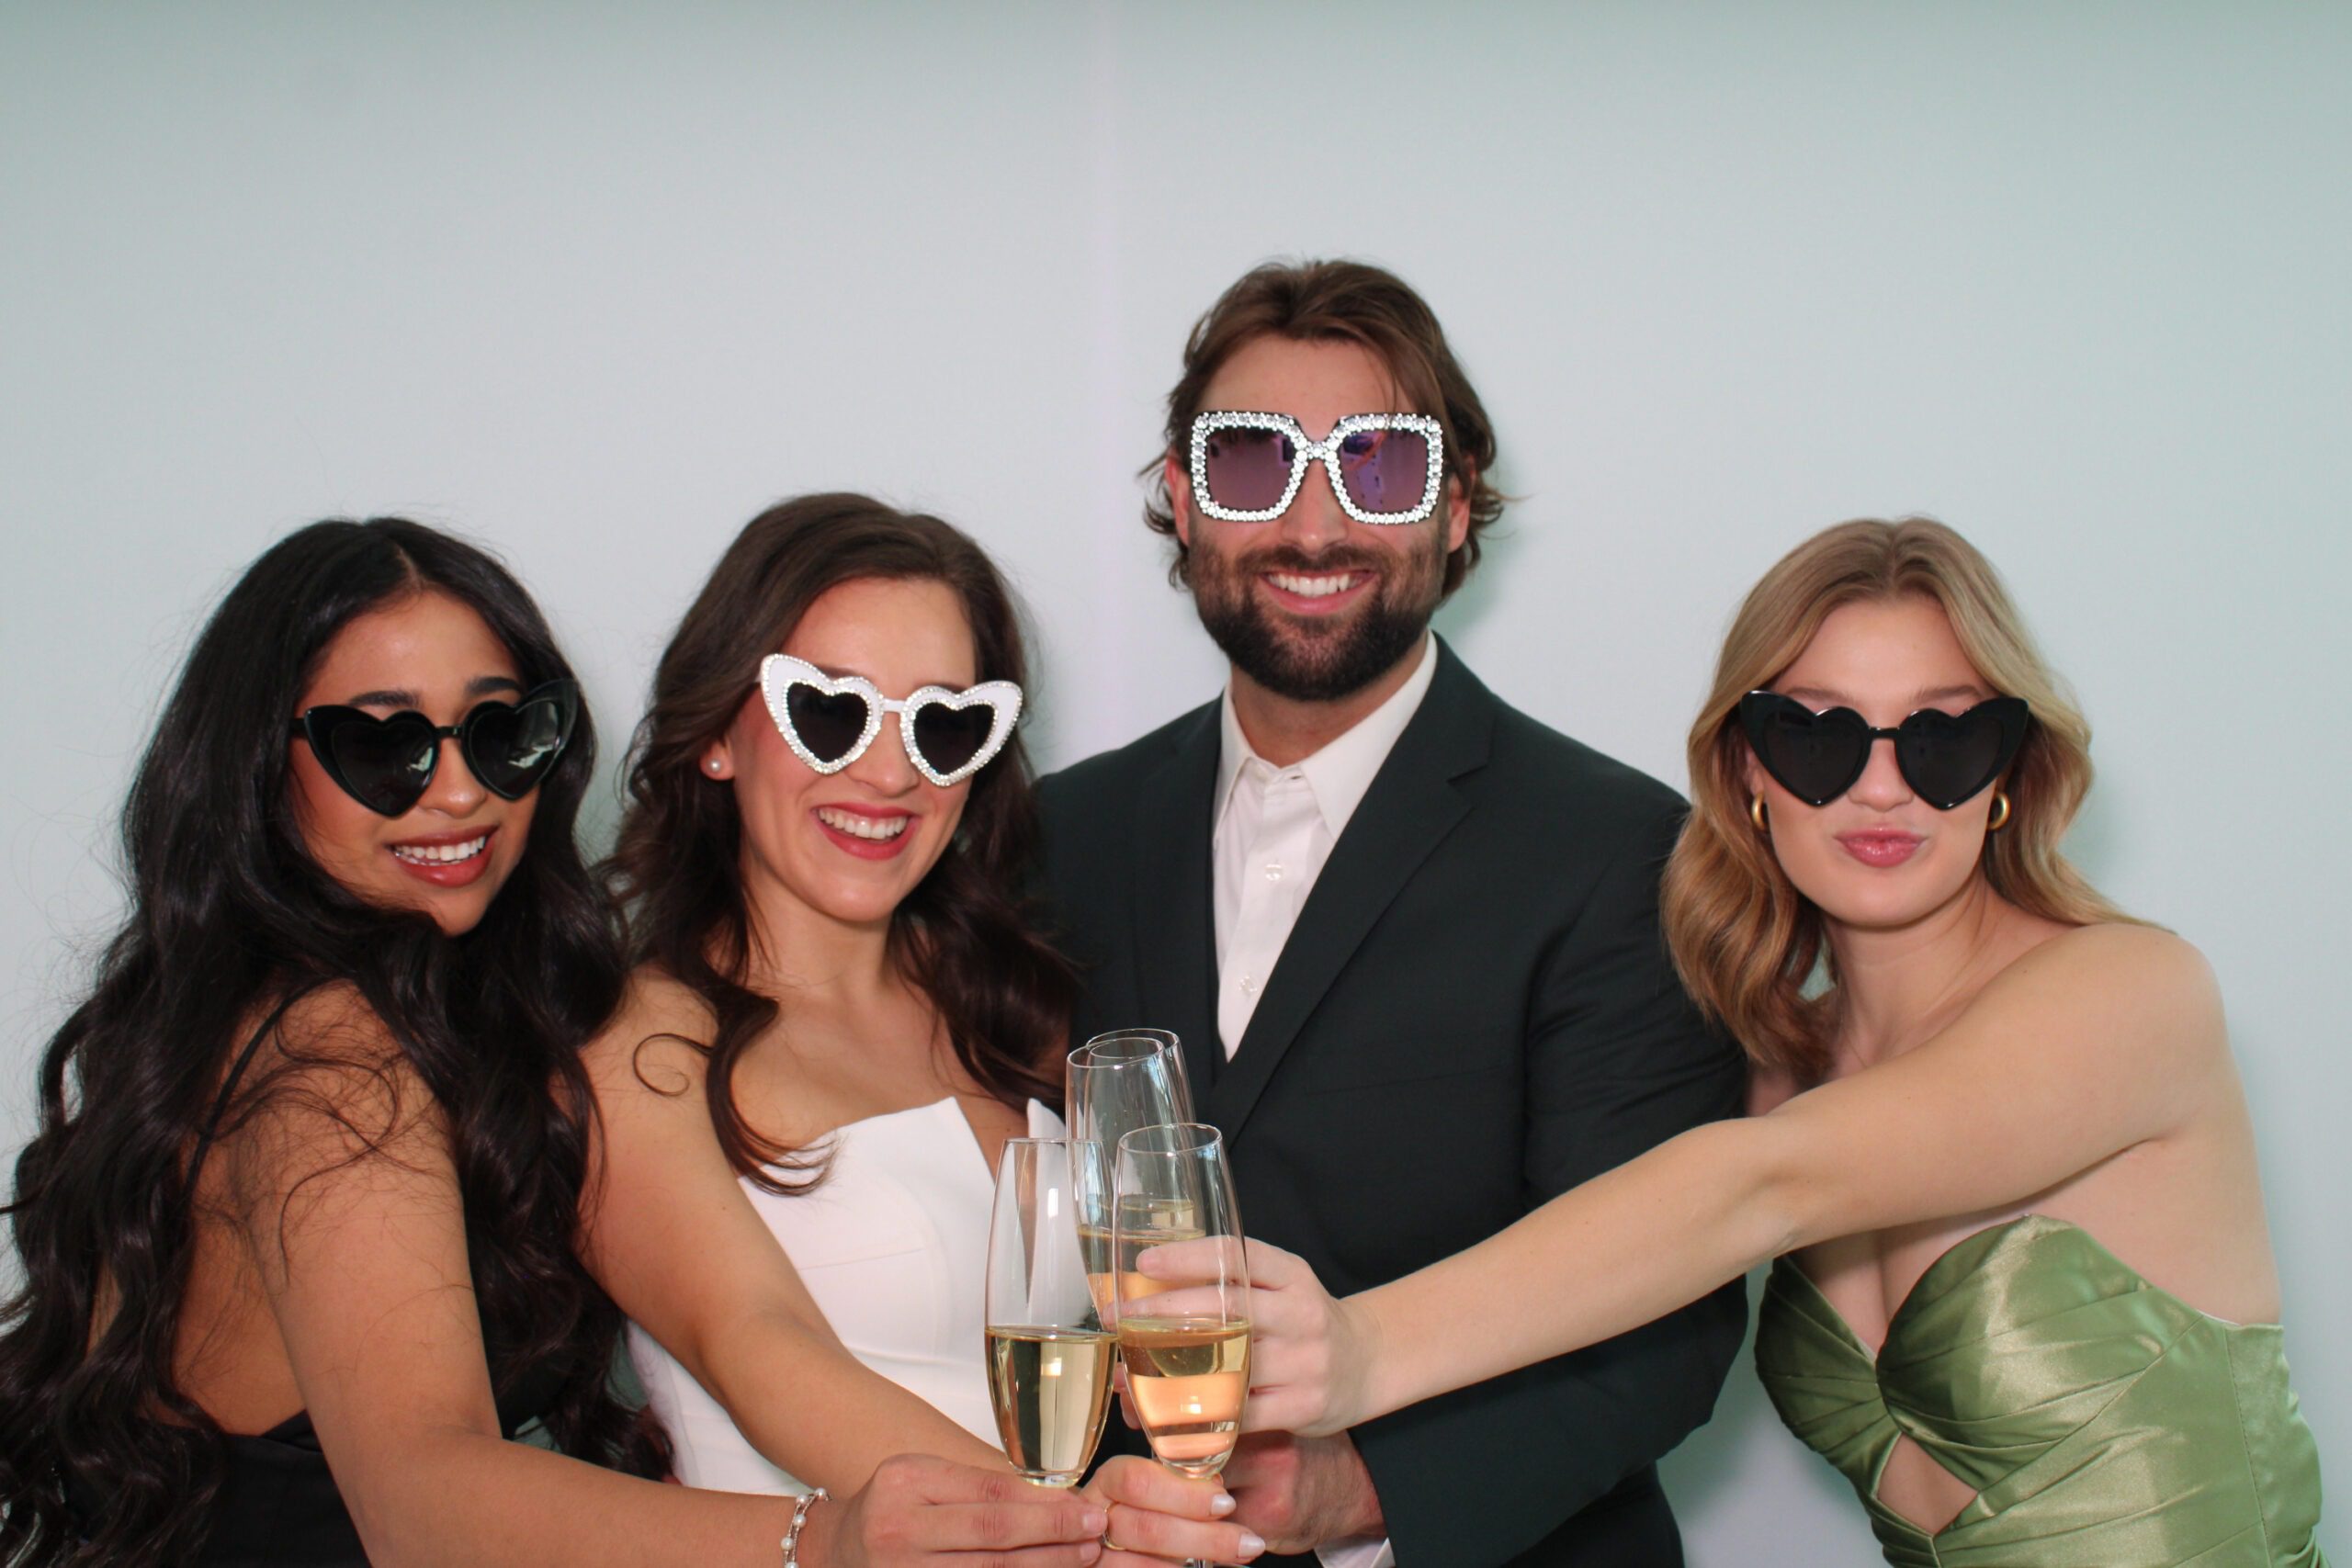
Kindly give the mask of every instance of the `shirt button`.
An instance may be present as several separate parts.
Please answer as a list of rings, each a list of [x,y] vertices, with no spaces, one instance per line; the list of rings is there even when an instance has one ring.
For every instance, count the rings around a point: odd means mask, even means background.
[[[1240,986],[1245,994],[1255,995],[1259,987],[1257,978],[1252,975],[1245,974],[1240,980]]]
[[[1264,877],[1271,882],[1278,882],[1283,874],[1283,866],[1279,863],[1269,863],[1264,869]]]

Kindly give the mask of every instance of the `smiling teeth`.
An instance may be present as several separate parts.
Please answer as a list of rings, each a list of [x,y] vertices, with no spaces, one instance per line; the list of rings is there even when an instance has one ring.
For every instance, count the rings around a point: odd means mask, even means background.
[[[390,852],[397,857],[413,863],[426,864],[441,864],[459,863],[472,858],[482,852],[488,841],[489,835],[485,834],[473,840],[458,843],[434,845],[394,845]]]
[[[1305,597],[1322,597],[1343,592],[1354,585],[1357,578],[1352,573],[1313,577],[1277,573],[1270,575],[1270,581],[1285,591]]]
[[[911,818],[904,816],[885,819],[876,819],[831,808],[820,808],[816,814],[820,821],[830,828],[867,840],[883,841],[892,840],[903,833]]]

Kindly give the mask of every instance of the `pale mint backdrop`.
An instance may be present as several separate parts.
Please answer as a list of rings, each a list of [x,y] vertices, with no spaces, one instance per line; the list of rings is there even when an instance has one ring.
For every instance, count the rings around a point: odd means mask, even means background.
[[[1270,254],[1350,254],[1394,265],[1435,303],[1499,423],[1510,525],[1442,625],[1485,678],[1528,711],[1680,784],[1680,736],[1730,607],[1768,562],[1815,527],[1852,515],[1928,511],[1958,525],[1999,563],[2096,723],[2102,780],[2071,847],[2109,891],[2200,943],[2220,971],[2261,1137],[2298,1383],[2337,1493],[2324,1539],[2352,1555],[2352,1294],[2347,913],[2346,590],[2352,577],[2352,8],[2342,5],[42,5],[0,2],[0,1151],[26,1135],[33,1060],[118,907],[107,840],[129,768],[189,633],[236,569],[288,527],[325,513],[406,511],[491,541],[544,597],[617,737],[668,626],[733,529],[769,500],[816,487],[863,487],[961,520],[1008,563],[1035,608],[1046,674],[1033,733],[1049,762],[1122,740],[1214,692],[1220,670],[1136,518],[1136,486],[1185,327],[1231,276]],[[1746,1367],[1668,1477],[1702,1568],[1872,1562],[1860,1516],[1829,1472],[1781,1433]]]

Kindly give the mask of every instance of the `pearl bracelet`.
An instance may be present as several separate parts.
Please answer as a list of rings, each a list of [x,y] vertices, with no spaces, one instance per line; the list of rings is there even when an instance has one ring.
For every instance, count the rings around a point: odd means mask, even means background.
[[[830,1500],[830,1493],[820,1486],[799,1496],[796,1503],[789,1526],[780,1543],[782,1554],[783,1568],[800,1568],[797,1553],[797,1544],[811,1511],[818,1503]]]

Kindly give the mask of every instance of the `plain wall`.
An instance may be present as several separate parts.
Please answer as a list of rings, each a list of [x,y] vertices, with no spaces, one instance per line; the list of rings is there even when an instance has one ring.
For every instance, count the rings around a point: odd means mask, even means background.
[[[491,542],[550,608],[617,752],[666,632],[734,529],[772,499],[816,488],[862,488],[960,520],[1010,567],[1035,612],[1043,671],[1031,737],[1048,765],[1124,740],[1216,692],[1222,669],[1138,520],[1138,485],[1187,326],[1239,270],[1272,254],[1354,254],[1391,265],[1431,300],[1498,421],[1512,510],[1485,567],[1440,622],[1485,680],[1528,712],[1681,785],[1681,739],[1731,607],[1770,561],[1817,527],[1855,514],[1935,513],[1993,557],[2094,719],[2101,779],[2069,848],[2107,891],[2202,946],[2219,972],[2260,1138],[2298,1389],[2335,1474],[2352,1461],[2352,1288],[2345,1214],[2347,728],[2340,716],[2352,486],[2352,9],[2340,6],[1350,5],[0,6],[0,636],[9,765],[0,787],[0,1150],[28,1134],[34,1060],[119,909],[110,839],[125,781],[190,635],[237,570],[287,528],[323,514],[406,512]],[[1668,1475],[1699,1565],[1876,1560],[1844,1483],[1781,1431],[1746,1365]],[[2340,1559],[2352,1546],[2341,1499],[2323,1534]]]

